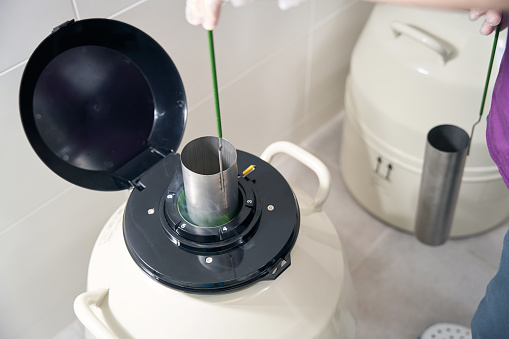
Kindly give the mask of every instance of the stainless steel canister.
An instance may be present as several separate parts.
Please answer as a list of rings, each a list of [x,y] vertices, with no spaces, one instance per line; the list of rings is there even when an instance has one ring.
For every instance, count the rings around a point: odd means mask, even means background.
[[[222,162],[224,190],[221,186],[221,181],[218,150],[219,150],[219,138],[210,136],[206,136],[190,141],[183,149],[181,153],[181,160],[184,185],[185,199],[189,221],[198,226],[209,227],[221,225],[232,219],[237,212],[239,204],[237,153],[235,148],[228,140],[222,139]]]
[[[467,133],[459,127],[451,125],[440,125],[430,130],[428,134],[422,173],[421,183],[418,201],[415,230],[416,237],[423,243],[434,246],[442,244],[446,241],[450,233],[464,168],[470,139]]]

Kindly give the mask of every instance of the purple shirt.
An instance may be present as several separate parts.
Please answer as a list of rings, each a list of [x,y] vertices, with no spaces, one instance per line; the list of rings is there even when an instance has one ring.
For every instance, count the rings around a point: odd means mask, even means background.
[[[509,231],[505,236],[499,269],[497,273],[487,286],[485,295],[478,307],[471,323],[473,339],[496,339],[509,337]],[[509,188],[509,48],[506,48],[494,88],[490,113],[488,117],[486,136],[488,148],[491,156],[497,165],[505,183]]]
[[[506,185],[509,187],[509,48],[506,48],[501,63],[498,76],[494,87],[490,112],[487,121],[486,139],[488,148],[491,156],[498,168]]]

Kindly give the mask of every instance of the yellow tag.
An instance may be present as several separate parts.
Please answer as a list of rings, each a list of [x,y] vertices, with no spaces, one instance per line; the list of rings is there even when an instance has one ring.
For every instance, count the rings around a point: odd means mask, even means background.
[[[242,176],[245,176],[255,169],[254,165],[250,165],[249,167],[244,170],[242,174],[244,175]]]

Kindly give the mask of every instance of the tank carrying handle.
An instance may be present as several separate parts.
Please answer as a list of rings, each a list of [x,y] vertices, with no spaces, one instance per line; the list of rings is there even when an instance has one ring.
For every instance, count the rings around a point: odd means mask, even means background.
[[[281,153],[288,155],[299,161],[311,169],[317,175],[319,182],[319,186],[314,198],[312,206],[313,211],[318,212],[322,210],[322,207],[329,195],[331,186],[331,175],[329,170],[323,162],[313,155],[295,144],[285,141],[280,141],[272,144],[267,147],[260,157],[263,160],[270,163],[274,156]]]
[[[395,21],[396,22],[392,22],[391,27],[394,33],[397,37],[401,35],[405,35],[414,40],[420,43],[426,47],[430,49],[440,56],[442,64],[444,64],[451,59],[454,53],[454,49],[445,42],[433,36],[425,31],[411,25]]]
[[[77,317],[88,331],[95,337],[99,339],[120,339],[115,335],[111,331],[95,314],[92,310],[91,307],[99,308],[106,297],[109,291],[108,289],[96,289],[98,290],[88,291],[79,295],[74,302],[74,310]]]

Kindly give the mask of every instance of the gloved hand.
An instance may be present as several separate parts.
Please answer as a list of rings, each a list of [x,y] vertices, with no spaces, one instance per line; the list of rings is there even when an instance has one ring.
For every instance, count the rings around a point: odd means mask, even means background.
[[[186,0],[186,18],[189,23],[193,25],[202,25],[204,29],[209,30],[213,30],[217,25],[219,19],[221,7],[227,0]]]
[[[201,25],[207,30],[212,30],[217,26],[219,19],[221,8],[227,0],[186,0],[186,18],[189,23],[196,26]],[[306,0],[278,0],[279,9],[285,10],[298,5],[298,4]],[[248,4],[257,0],[230,0],[233,6],[238,7]]]
[[[485,20],[480,29],[480,33],[484,35],[488,35],[492,33],[495,29],[497,25],[501,23],[502,19],[502,12],[498,10],[489,10],[471,9],[469,18],[472,22],[478,19],[483,16],[485,16]]]

